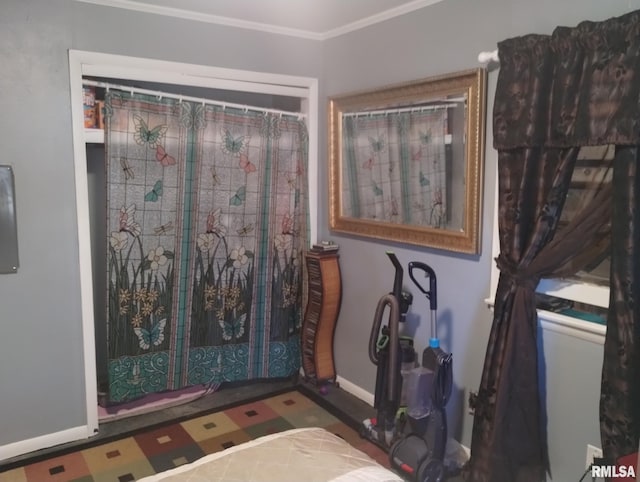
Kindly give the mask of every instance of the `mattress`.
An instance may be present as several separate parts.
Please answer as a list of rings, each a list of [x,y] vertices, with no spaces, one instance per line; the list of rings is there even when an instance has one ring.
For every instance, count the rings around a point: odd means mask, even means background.
[[[146,482],[298,482],[402,482],[401,478],[380,465],[367,455],[353,447],[339,437],[321,428],[305,428],[291,430],[263,437],[204,457],[194,462],[140,480]]]

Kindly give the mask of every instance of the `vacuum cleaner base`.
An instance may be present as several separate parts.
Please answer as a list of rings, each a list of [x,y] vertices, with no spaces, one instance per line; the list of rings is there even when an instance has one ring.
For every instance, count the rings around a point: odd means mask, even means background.
[[[403,438],[394,444],[391,448],[389,454],[390,461],[392,468],[413,482],[444,482],[446,474],[444,466],[441,460],[431,458],[432,451],[421,437],[412,434]]]
[[[389,432],[376,425],[376,419],[365,419],[360,428],[360,436],[373,443],[386,452],[388,452],[391,445],[392,445],[394,433],[393,431]]]

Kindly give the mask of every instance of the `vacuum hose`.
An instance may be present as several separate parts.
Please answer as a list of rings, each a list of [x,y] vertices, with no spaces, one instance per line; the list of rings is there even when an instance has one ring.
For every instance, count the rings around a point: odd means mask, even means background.
[[[384,311],[387,305],[390,307],[389,322],[389,350],[388,379],[387,388],[389,401],[394,401],[396,397],[396,376],[399,345],[399,334],[400,312],[399,302],[396,296],[390,293],[381,297],[376,308],[372,329],[369,342],[369,357],[372,363],[377,366],[379,360],[377,347],[380,328]]]

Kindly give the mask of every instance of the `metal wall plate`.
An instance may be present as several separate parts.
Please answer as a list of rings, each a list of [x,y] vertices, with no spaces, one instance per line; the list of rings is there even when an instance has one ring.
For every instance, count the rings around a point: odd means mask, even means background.
[[[17,226],[15,200],[15,192],[13,168],[7,165],[0,165],[0,274],[7,274],[16,273],[18,269],[18,249]]]

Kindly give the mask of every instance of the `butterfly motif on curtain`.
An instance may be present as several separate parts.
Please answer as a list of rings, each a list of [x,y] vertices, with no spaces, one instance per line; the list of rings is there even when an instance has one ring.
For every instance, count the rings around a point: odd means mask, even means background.
[[[419,176],[419,182],[421,187],[426,187],[430,185],[430,181],[429,180],[424,174],[422,171],[420,171]]]
[[[422,146],[419,146],[419,148],[417,150],[412,152],[411,156],[413,161],[420,161],[422,158]]]
[[[161,163],[163,167],[171,166],[176,164],[176,159],[168,154],[166,152],[163,146],[158,145],[156,149],[156,160]]]
[[[162,180],[157,180],[154,185],[154,186],[151,191],[150,191],[145,195],[144,200],[148,202],[156,202],[162,194],[163,192],[163,185]]]
[[[429,144],[431,141],[432,137],[431,130],[424,132],[422,132],[419,134],[421,143],[424,144]]]
[[[244,226],[236,231],[238,235],[242,237],[246,236],[254,230],[254,226],[253,224],[249,224]]]
[[[375,181],[372,181],[372,188],[375,196],[380,196],[383,194],[383,190],[379,187]]]
[[[237,189],[236,194],[231,197],[230,201],[230,205],[234,206],[238,206],[242,205],[246,198],[246,186],[242,186]]]
[[[382,151],[385,147],[385,140],[383,136],[379,136],[377,139],[370,136],[369,137],[369,141],[371,148],[374,153],[378,153]]]
[[[174,228],[173,222],[169,221],[170,222],[166,223],[154,228],[154,231],[156,235],[163,235],[168,233],[168,232],[173,230]]]
[[[240,154],[239,159],[239,164],[240,168],[244,170],[246,174],[253,173],[251,172],[256,172],[256,166],[251,162],[249,160],[248,156],[245,154]]]
[[[247,314],[243,313],[236,319],[232,321],[220,320],[219,319],[219,323],[223,331],[222,335],[224,340],[228,341],[240,338],[244,333],[244,327],[247,316]]]
[[[127,159],[125,157],[121,157],[120,160],[120,164],[125,176],[125,180],[131,180],[135,178],[135,174],[133,170],[129,164]]]
[[[140,327],[135,327],[134,332],[138,338],[140,348],[147,350],[152,346],[159,346],[164,340],[164,329],[166,325],[166,317],[153,324],[150,330]]]
[[[296,187],[297,178],[293,176],[288,175],[287,178],[287,182],[290,189],[295,189]]]
[[[143,118],[138,115],[133,115],[135,128],[134,137],[135,142],[139,145],[146,145],[151,148],[156,148],[168,129],[168,125],[159,125],[150,130]]]
[[[223,129],[223,144],[222,148],[225,153],[232,155],[236,155],[242,152],[246,146],[246,142],[248,141],[248,136],[242,136],[234,137],[228,129]]]
[[[362,167],[365,169],[372,170],[373,164],[373,158],[369,158],[367,161],[363,162]]]

